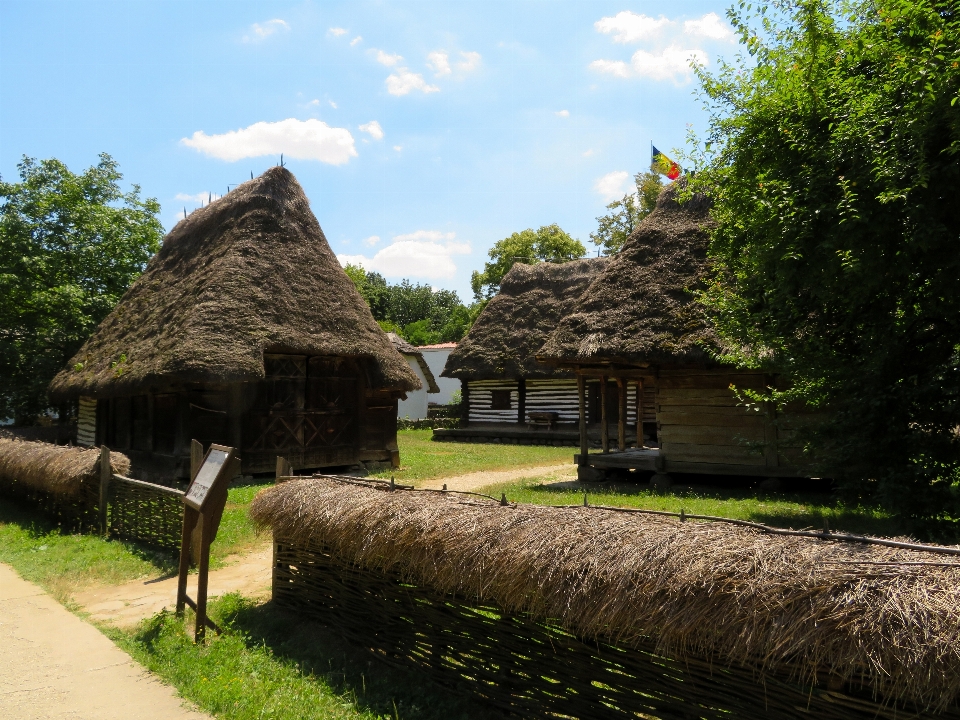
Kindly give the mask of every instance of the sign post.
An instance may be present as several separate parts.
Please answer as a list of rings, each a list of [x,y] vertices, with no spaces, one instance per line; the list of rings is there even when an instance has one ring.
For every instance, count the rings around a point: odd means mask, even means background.
[[[195,642],[202,641],[207,626],[219,633],[220,629],[206,616],[207,589],[210,546],[216,536],[226,501],[229,481],[239,472],[239,460],[233,448],[212,444],[199,463],[201,447],[194,439],[191,466],[191,482],[184,496],[184,520],[181,543],[176,613],[182,614],[187,604],[196,611]],[[195,558],[198,566],[198,581],[196,602],[187,595],[187,579],[191,558]]]

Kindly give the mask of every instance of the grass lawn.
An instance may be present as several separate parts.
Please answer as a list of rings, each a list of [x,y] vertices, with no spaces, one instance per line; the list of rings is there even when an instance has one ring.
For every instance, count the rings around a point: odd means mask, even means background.
[[[431,429],[423,430],[403,430],[398,432],[398,443],[402,466],[396,470],[379,473],[376,477],[388,478],[392,475],[399,481],[411,483],[487,470],[519,469],[544,465],[572,463],[575,448],[536,446],[444,442],[433,442]]]
[[[682,508],[688,513],[747,520],[784,528],[799,529],[807,528],[822,529],[826,519],[831,530],[883,536],[898,536],[904,534],[900,524],[886,513],[875,508],[848,506],[826,493],[804,492],[780,492],[762,493],[746,488],[728,488],[709,485],[679,485],[664,493],[656,493],[643,483],[604,483],[588,488],[588,500],[592,504],[679,512]],[[532,477],[518,482],[488,486],[479,491],[495,496],[505,493],[510,501],[545,505],[583,504],[584,490],[552,486],[548,479]]]

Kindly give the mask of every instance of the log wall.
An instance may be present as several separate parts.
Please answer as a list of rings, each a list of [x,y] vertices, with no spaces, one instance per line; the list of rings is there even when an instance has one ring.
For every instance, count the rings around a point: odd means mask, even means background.
[[[492,422],[515,423],[518,419],[519,383],[514,380],[473,380],[464,382],[469,388],[469,422]],[[510,392],[510,409],[493,409],[493,403],[494,391]]]

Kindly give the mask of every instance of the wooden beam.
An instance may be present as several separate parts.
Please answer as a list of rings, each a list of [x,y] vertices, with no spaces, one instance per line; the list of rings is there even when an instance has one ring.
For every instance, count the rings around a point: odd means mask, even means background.
[[[609,453],[609,433],[607,413],[607,377],[604,375],[600,377],[600,388],[599,392],[601,408],[601,449],[604,454]]]
[[[643,413],[644,409],[643,402],[643,380],[641,379],[636,382],[637,389],[636,404],[636,448],[644,448],[643,427]]]
[[[580,464],[586,466],[589,446],[587,430],[587,423],[586,382],[584,376],[578,373],[577,378],[577,383],[579,407]]]
[[[108,518],[107,511],[109,486],[112,475],[110,456],[110,450],[105,446],[101,446],[100,451],[100,477],[99,500],[99,515],[101,534],[106,535],[108,531]]]
[[[624,379],[617,377],[619,407],[618,408],[618,448],[621,452],[626,450],[626,428],[627,400],[626,383]]]

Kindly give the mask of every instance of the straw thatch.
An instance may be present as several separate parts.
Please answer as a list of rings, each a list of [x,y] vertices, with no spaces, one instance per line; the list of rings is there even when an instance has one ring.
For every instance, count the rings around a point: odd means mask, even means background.
[[[502,280],[499,294],[493,298],[479,316],[468,333],[448,358],[442,376],[465,379],[502,378],[512,379],[553,377],[567,374],[539,362],[535,355],[554,329],[566,316],[579,310],[579,298],[591,283],[609,264],[608,258],[591,258],[562,263],[515,264]]]
[[[706,256],[710,230],[709,199],[697,194],[680,205],[677,200],[679,186],[675,183],[662,191],[654,211],[641,222],[621,250],[577,302],[575,311],[565,316],[536,355],[542,361],[553,363],[560,362],[656,364],[708,363],[710,356],[706,349],[718,349],[719,345],[700,308],[694,300],[694,291],[701,288],[709,268]]]
[[[960,698],[960,567],[941,564],[944,556],[885,547],[769,535],[749,528],[582,507],[560,508],[466,500],[446,494],[386,490],[329,479],[305,479],[265,489],[254,500],[250,513],[258,526],[270,526],[284,543],[322,544],[344,559],[374,572],[398,572],[411,582],[558,623],[582,638],[610,639],[627,647],[655,641],[659,652],[668,656],[701,658],[805,682],[843,681],[873,689],[881,698],[909,700],[929,709],[947,708]]]
[[[0,483],[6,484],[19,483],[31,488],[63,497],[74,497],[78,495],[84,482],[99,482],[99,450],[57,445],[41,442],[34,442],[0,438]],[[110,456],[113,473],[124,475],[129,474],[130,462],[127,457],[119,453],[112,452]]]
[[[427,393],[439,393],[440,391],[435,378],[420,349],[416,346],[412,345],[395,333],[391,332],[386,334],[395,348],[401,355],[414,357],[428,385]]]
[[[221,383],[261,379],[264,375],[264,351],[363,358],[369,360],[369,376],[374,388],[419,389],[419,380],[392,346],[333,254],[299,184],[288,170],[276,166],[178,223],[139,279],[49,387],[54,398],[87,395],[102,397],[176,388],[187,382]]]

